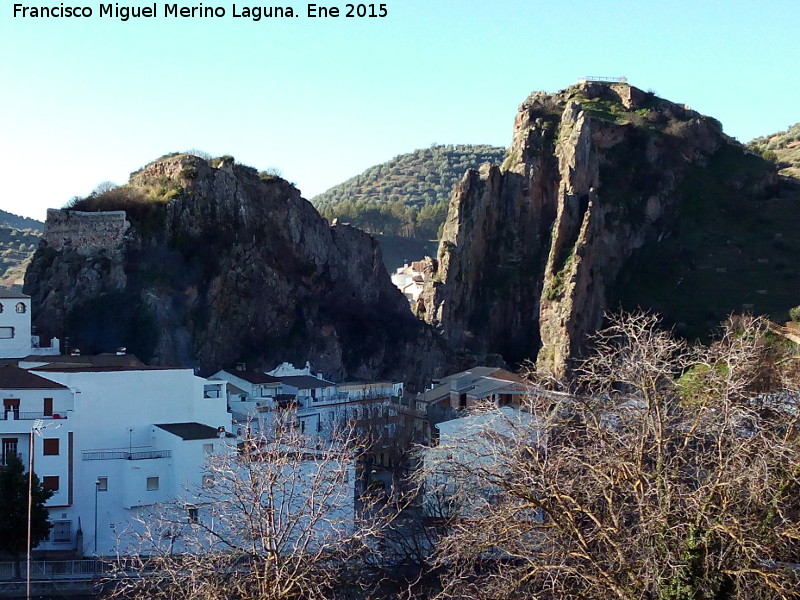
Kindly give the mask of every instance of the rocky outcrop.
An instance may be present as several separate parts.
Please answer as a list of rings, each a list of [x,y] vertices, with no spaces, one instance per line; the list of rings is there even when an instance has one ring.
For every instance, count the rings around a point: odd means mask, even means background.
[[[477,353],[498,352],[511,362],[536,357],[538,366],[557,375],[568,373],[571,359],[581,356],[588,335],[599,327],[612,299],[620,298],[620,274],[642,248],[652,246],[672,233],[683,211],[709,194],[697,181],[714,181],[714,190],[758,197],[777,181],[773,169],[757,156],[749,157],[738,143],[724,135],[717,121],[624,84],[582,83],[556,94],[534,93],[521,105],[515,121],[513,140],[503,164],[468,172],[454,191],[437,256],[437,268],[426,285],[418,311],[426,321],[437,326],[452,343]],[[746,162],[749,168],[727,173],[707,168],[710,162],[731,152]]]
[[[195,365],[205,372],[242,361],[253,367],[272,367],[285,360],[303,363],[308,360],[331,378],[428,377],[446,358],[439,337],[410,314],[404,296],[393,286],[383,266],[378,245],[369,235],[346,225],[330,226],[292,185],[283,180],[222,158],[212,162],[186,154],[161,158],[132,175],[128,185],[79,202],[75,211],[57,211],[49,214],[63,234],[63,223],[70,223],[70,243],[56,247],[44,240],[26,275],[25,290],[38,308],[33,319],[41,335],[68,336],[70,345],[85,351],[106,351],[122,345],[156,365]],[[91,224],[108,222],[98,210],[124,209],[128,224],[119,253],[99,244],[90,247],[81,240],[103,237]]]

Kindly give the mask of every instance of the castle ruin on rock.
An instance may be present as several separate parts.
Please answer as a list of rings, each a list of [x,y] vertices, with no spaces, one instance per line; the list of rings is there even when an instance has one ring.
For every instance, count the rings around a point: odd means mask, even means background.
[[[49,247],[57,251],[68,249],[74,249],[80,254],[87,256],[101,250],[112,252],[120,252],[123,247],[125,234],[130,226],[124,210],[110,211],[88,212],[68,210],[48,209],[43,238]]]

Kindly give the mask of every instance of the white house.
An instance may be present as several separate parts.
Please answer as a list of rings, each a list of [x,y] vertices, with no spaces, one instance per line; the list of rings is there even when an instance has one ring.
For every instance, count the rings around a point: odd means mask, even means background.
[[[512,405],[519,406],[529,392],[529,384],[521,377],[502,368],[478,366],[433,381],[428,390],[417,395],[415,401],[416,409],[426,413],[436,421],[453,418],[457,415],[456,411],[468,410],[489,405],[499,407]]]
[[[47,504],[54,527],[49,540],[38,545],[38,551],[108,555],[115,552],[117,536],[144,508],[170,498],[187,486],[201,485],[204,458],[233,427],[227,410],[225,383],[196,377],[191,369],[166,369],[142,367],[81,367],[53,365],[28,371],[11,366],[0,368],[0,392],[4,400],[4,418],[0,423],[4,453],[18,451],[27,465],[27,449],[35,419],[42,420],[41,437],[34,438],[34,470],[48,488],[56,492]]]
[[[204,472],[201,484],[163,492],[164,500],[173,499],[167,505],[144,508],[139,514],[140,520],[119,539],[122,553],[183,552],[201,553],[215,552],[237,555],[278,553],[284,555],[321,551],[353,534],[355,527],[355,460],[352,452],[332,446],[310,448],[295,428],[289,428],[279,435],[274,431],[242,441],[220,439],[218,445],[211,449],[203,431],[195,427],[162,424],[157,427],[187,442],[202,444],[203,451],[209,453],[208,463],[196,466]],[[193,457],[198,454],[187,447]]]
[[[227,382],[227,402],[229,410],[239,418],[244,417],[255,418],[259,412],[266,412],[277,408],[282,386],[279,379],[263,372],[238,368],[220,370],[211,377],[211,381]]]
[[[349,423],[374,417],[378,407],[386,407],[387,412],[390,404],[398,404],[403,395],[403,382],[348,382],[336,384],[323,378],[320,374],[313,375],[309,364],[303,369],[297,369],[285,363],[270,373],[237,369],[225,369],[214,374],[211,379],[228,382],[228,407],[243,429],[248,426],[253,432],[272,423],[275,411],[293,410],[297,425],[301,432],[315,437],[327,439],[332,431]]]
[[[507,406],[439,423],[436,427],[439,431],[439,444],[422,451],[423,472],[425,476],[423,507],[426,516],[467,518],[486,510],[491,510],[492,501],[497,489],[487,474],[500,477],[509,467],[509,461],[519,460],[512,449],[522,444],[530,448],[536,448],[541,444],[536,418],[528,412]]]
[[[31,318],[31,298],[24,294],[2,288],[0,292],[0,358],[19,358],[31,355],[58,355],[60,351],[59,339],[53,338],[50,342],[50,346],[41,347],[39,337],[32,335]]]
[[[18,454],[27,469],[31,462],[31,457],[29,452],[31,436],[34,436],[34,470],[40,477],[45,488],[55,492],[47,505],[52,507],[53,539],[68,539],[70,528],[60,517],[60,508],[69,506],[73,503],[74,481],[69,477],[74,439],[73,422],[68,418],[74,411],[74,394],[67,386],[28,372],[15,366],[2,366],[0,370],[0,394],[3,400],[3,411],[0,415],[0,438],[2,445],[1,465],[6,466],[10,454]],[[34,426],[38,431],[38,436],[34,431]]]
[[[391,275],[391,281],[406,297],[410,303],[414,304],[419,298],[424,288],[425,275],[429,273],[432,267],[432,259],[428,257],[420,261],[416,261],[399,268]]]

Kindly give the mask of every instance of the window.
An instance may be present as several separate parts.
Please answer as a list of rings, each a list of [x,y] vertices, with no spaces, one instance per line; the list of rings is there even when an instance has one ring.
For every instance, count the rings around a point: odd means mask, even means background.
[[[52,542],[71,542],[71,521],[55,521],[52,523],[51,536]]]
[[[154,491],[159,489],[159,477],[147,477],[146,487],[147,491]]]
[[[42,481],[44,490],[52,491],[55,492],[59,490],[59,476],[43,476]]]
[[[53,417],[53,398],[43,398],[43,416],[48,416]]]
[[[19,415],[20,399],[11,399],[7,398],[3,400],[4,412],[4,417],[7,421],[13,413],[13,419],[19,419]]]
[[[211,454],[213,451],[214,447],[213,443],[204,443],[203,446],[203,452],[207,454]]]
[[[0,339],[14,339],[14,327],[0,327]]]
[[[0,313],[2,313],[4,309],[3,310],[3,305],[4,304],[0,303]]]
[[[27,308],[25,304],[22,302],[20,302],[16,304],[16,312],[22,314],[26,313]]]
[[[59,438],[47,438],[43,440],[43,455],[48,456],[55,456],[59,455]]]
[[[199,517],[199,509],[196,507],[187,507],[188,522],[194,524],[198,523]]]
[[[18,450],[18,438],[2,438],[2,466],[7,466],[9,457],[12,454],[17,454]]]
[[[97,491],[108,491],[108,477],[104,476],[99,476],[96,481]]]

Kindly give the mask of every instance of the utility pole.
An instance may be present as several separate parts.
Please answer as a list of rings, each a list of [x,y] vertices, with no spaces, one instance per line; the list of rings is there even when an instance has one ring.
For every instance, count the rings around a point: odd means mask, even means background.
[[[46,424],[42,419],[35,419],[30,431],[29,444],[29,466],[28,498],[27,521],[27,538],[26,577],[26,599],[30,600],[31,596],[30,591],[31,558],[32,532],[31,522],[32,516],[32,501],[34,462],[34,435],[42,436],[41,430],[49,428],[56,429],[60,427],[60,423],[56,424],[50,423]]]

